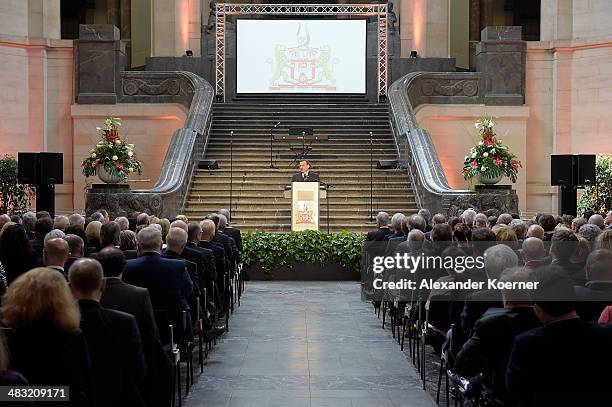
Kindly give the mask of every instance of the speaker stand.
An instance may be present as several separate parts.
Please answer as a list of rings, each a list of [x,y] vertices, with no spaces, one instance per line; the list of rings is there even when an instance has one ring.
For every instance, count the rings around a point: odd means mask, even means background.
[[[558,201],[559,215],[570,215],[576,218],[577,212],[577,186],[558,186]]]
[[[55,215],[55,186],[52,184],[37,184],[36,187],[36,211],[47,211],[53,219]]]

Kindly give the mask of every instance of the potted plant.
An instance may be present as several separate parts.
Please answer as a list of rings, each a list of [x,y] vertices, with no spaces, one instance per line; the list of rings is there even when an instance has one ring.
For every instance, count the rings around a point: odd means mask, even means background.
[[[104,183],[116,183],[125,182],[131,172],[137,172],[140,176],[142,172],[141,162],[137,158],[134,152],[134,145],[127,143],[119,137],[118,127],[121,125],[121,118],[109,116],[105,121],[103,127],[97,127],[97,131],[101,134],[101,138],[97,144],[90,150],[90,155],[82,161],[83,173],[86,177],[97,175]]]
[[[0,214],[16,214],[20,215],[27,211],[35,191],[30,185],[18,183],[18,163],[14,156],[9,155],[5,155],[3,159],[0,159]]]
[[[521,167],[521,163],[514,154],[509,151],[507,146],[503,144],[501,139],[497,139],[494,129],[495,123],[491,118],[482,118],[475,122],[475,126],[478,130],[480,135],[480,139],[477,145],[471,148],[469,154],[465,157],[462,173],[465,180],[470,180],[475,177],[480,183],[491,185],[498,183],[505,176],[511,179],[512,184],[516,182],[519,168]]]

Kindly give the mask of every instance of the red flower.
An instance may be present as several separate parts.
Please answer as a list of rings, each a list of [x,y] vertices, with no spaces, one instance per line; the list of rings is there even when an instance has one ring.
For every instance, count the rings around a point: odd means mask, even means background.
[[[520,161],[513,160],[512,159],[510,163],[513,169],[518,169],[521,165]]]
[[[477,162],[476,161],[472,161],[470,164],[471,167],[474,168],[478,166]]]
[[[113,143],[115,143],[115,141],[119,140],[119,136],[117,131],[116,130],[114,131],[110,131],[105,133],[104,136],[107,141]]]
[[[116,163],[116,168],[120,170],[124,168],[123,164],[119,163],[117,165]]]
[[[96,159],[92,164],[93,167],[97,167],[99,165],[100,161],[99,159]]]
[[[493,144],[492,140],[491,139],[487,137],[484,141],[485,146],[487,147],[491,147]]]
[[[493,162],[498,166],[501,166],[502,164],[502,160],[498,157],[496,156],[492,158]]]
[[[81,166],[85,166],[87,162],[87,159],[85,159],[84,161],[83,159]]]

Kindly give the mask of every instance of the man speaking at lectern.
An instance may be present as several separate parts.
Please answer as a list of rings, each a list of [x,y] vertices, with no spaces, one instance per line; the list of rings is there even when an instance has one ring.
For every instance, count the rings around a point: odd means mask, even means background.
[[[299,164],[299,168],[300,172],[292,176],[292,182],[319,182],[319,176],[317,173],[309,171],[310,169],[310,165],[308,160],[300,160]]]

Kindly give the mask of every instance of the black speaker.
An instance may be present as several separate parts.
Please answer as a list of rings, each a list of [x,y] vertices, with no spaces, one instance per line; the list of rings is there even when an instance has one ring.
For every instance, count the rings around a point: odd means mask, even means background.
[[[575,185],[574,172],[574,155],[551,155],[551,185],[566,186],[571,186]]]
[[[398,166],[398,161],[396,160],[378,160],[377,163],[376,168],[379,169],[396,169]]]
[[[198,168],[201,169],[205,169],[214,170],[219,169],[218,161],[216,160],[200,160],[198,164]]]
[[[558,201],[559,215],[570,215],[574,217],[577,215],[577,190],[576,186],[560,186],[559,189]]]
[[[18,182],[22,184],[38,184],[38,164],[37,166],[38,153],[32,153],[18,152]]]
[[[63,184],[63,153],[40,152],[39,156],[40,164],[39,171],[39,184]]]
[[[595,165],[596,159],[596,155],[551,155],[551,185],[566,186],[579,186],[595,184],[596,176],[596,170]]]
[[[596,155],[576,155],[576,164],[575,166],[577,170],[576,185],[580,186],[585,185],[591,185],[596,183]]]

